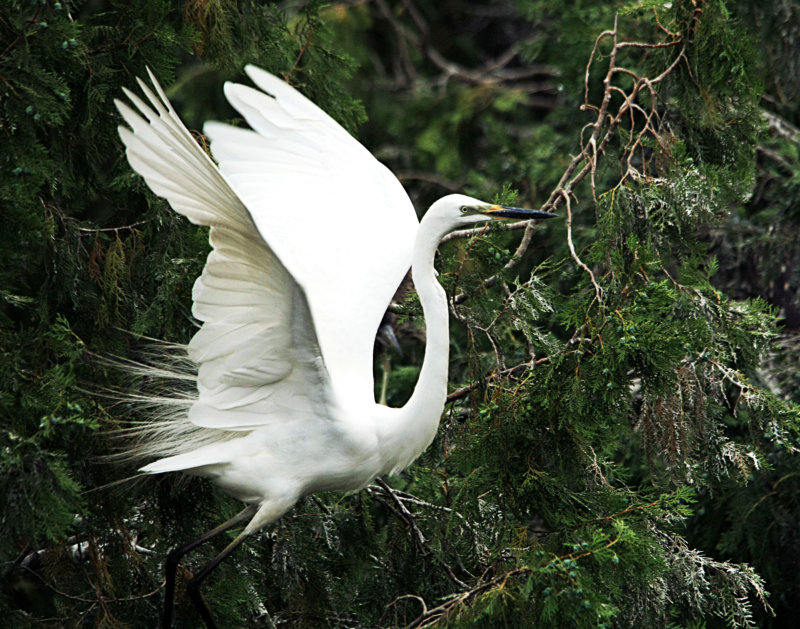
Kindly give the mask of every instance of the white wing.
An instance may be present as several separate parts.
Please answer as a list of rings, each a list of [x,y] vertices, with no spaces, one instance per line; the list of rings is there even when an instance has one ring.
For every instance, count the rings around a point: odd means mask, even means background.
[[[198,399],[189,409],[188,420],[197,427],[247,430],[272,422],[308,420],[308,431],[314,431],[313,420],[326,420],[330,405],[328,385],[305,295],[257,231],[249,214],[216,167],[179,120],[152,74],[158,98],[139,80],[140,86],[155,111],[127,89],[126,94],[146,120],[119,100],[116,104],[130,128],[119,128],[131,164],[155,193],[167,199],[174,209],[195,223],[211,226],[210,239],[213,249],[193,290],[193,313],[204,324],[188,345],[189,356],[198,364]],[[154,472],[182,469],[215,463],[220,448],[193,449],[198,445],[176,443],[171,451],[177,453],[147,466],[144,470]]]
[[[329,116],[285,82],[256,67],[248,66],[245,71],[261,91],[238,84],[226,84],[225,93],[230,103],[241,113],[253,131],[211,122],[204,127],[222,173],[244,203],[262,235],[307,296],[322,355],[336,393],[342,399],[373,402],[372,355],[375,336],[386,307],[410,265],[418,221],[409,198],[395,176]]]
[[[189,344],[190,356],[199,364],[198,397],[188,416],[194,425],[231,430],[248,430],[266,423],[321,418],[329,412],[331,383],[339,394],[372,394],[372,347],[379,322],[392,294],[409,265],[417,221],[409,200],[396,178],[329,117],[286,84],[260,70],[247,69],[282,100],[279,106],[272,97],[243,86],[225,86],[232,104],[247,111],[248,119],[260,133],[214,124],[207,127],[215,139],[214,150],[236,186],[235,191],[186,130],[152,75],[158,98],[140,80],[139,84],[154,110],[126,89],[127,95],[146,120],[122,102],[116,104],[131,129],[119,128],[131,164],[157,194],[166,198],[174,209],[196,223],[211,226],[212,252],[193,292],[195,316],[205,323]],[[146,471],[165,471],[216,462],[185,454],[149,465]]]

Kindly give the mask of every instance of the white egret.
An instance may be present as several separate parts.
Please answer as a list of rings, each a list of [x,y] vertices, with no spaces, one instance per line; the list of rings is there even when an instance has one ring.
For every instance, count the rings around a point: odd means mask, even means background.
[[[193,314],[203,324],[185,349],[196,368],[196,396],[178,404],[174,416],[142,430],[131,455],[156,459],[140,469],[147,473],[182,472],[208,478],[248,505],[239,515],[168,556],[163,625],[170,626],[176,567],[182,555],[217,534],[249,519],[242,532],[189,582],[188,591],[208,627],[215,623],[199,595],[199,584],[241,541],[288,511],[301,497],[324,490],[357,491],[379,476],[404,469],[433,441],[446,400],[449,340],[447,299],[434,270],[434,256],[441,237],[454,229],[494,219],[552,217],[550,213],[489,204],[463,195],[449,195],[435,202],[419,223],[409,198],[396,177],[329,116],[285,82],[253,65],[245,69],[258,89],[228,82],[224,87],[227,99],[249,124],[250,130],[209,121],[204,128],[218,166],[208,157],[181,122],[152,73],[153,92],[140,78],[138,83],[149,104],[125,89],[135,109],[117,100],[116,105],[128,126],[118,128],[131,166],[157,195],[194,223],[210,226],[211,252],[193,290]],[[405,407],[391,408],[374,403],[373,345],[383,314],[409,267],[426,318],[427,344],[417,386]]]

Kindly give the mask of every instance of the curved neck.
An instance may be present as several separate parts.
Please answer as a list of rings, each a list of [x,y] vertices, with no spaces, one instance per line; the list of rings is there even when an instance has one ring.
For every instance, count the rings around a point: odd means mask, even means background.
[[[436,426],[446,399],[449,358],[449,317],[446,293],[437,278],[434,263],[435,254],[442,234],[432,233],[425,229],[423,223],[415,243],[412,267],[412,277],[424,313],[426,332],[426,345],[422,367],[413,393],[404,408],[418,412],[436,409]]]
[[[449,318],[446,294],[436,277],[434,258],[438,244],[443,234],[425,224],[424,218],[416,238],[412,264],[412,275],[425,317],[426,331],[426,345],[423,363],[413,395],[401,409],[385,409],[392,412],[381,417],[378,423],[384,466],[383,473],[393,473],[405,468],[425,450],[435,436],[446,399],[449,356]]]

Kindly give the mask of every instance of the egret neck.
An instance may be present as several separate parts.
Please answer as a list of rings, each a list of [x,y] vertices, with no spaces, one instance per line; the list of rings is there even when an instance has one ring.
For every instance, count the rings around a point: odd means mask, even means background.
[[[391,454],[383,472],[392,473],[404,469],[432,442],[438,428],[443,406],[446,400],[449,357],[449,317],[446,294],[438,280],[434,265],[434,258],[439,242],[448,230],[438,230],[431,224],[427,230],[425,217],[417,233],[412,260],[412,277],[424,313],[426,332],[426,346],[421,370],[412,396],[402,408],[393,409],[389,420],[380,425],[381,450]]]

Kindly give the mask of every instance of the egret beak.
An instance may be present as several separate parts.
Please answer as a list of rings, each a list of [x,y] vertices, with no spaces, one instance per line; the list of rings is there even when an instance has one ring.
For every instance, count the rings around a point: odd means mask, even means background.
[[[550,212],[539,210],[534,210],[509,206],[497,205],[493,205],[484,210],[480,210],[481,213],[493,219],[514,219],[523,220],[551,218],[559,216]]]

